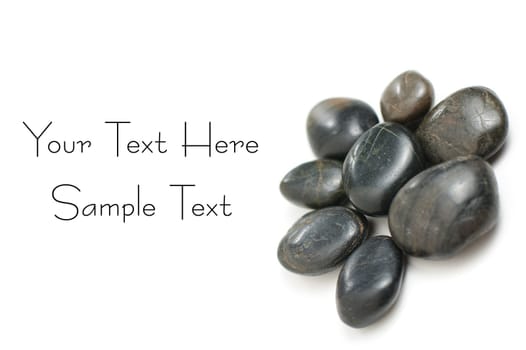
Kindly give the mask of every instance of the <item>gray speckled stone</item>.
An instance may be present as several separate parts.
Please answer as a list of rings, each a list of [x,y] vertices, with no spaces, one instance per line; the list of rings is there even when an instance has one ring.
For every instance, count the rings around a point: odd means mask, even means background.
[[[496,181],[492,168],[481,158],[474,156],[468,156],[455,159],[432,167],[412,178],[398,193],[393,200],[389,213],[389,226],[393,239],[406,253],[415,256],[436,259],[446,258],[458,252],[471,242],[490,230],[496,224],[498,213],[498,193]]]
[[[291,170],[283,179],[280,184],[280,190],[284,197],[296,204],[316,209],[344,203],[346,195],[342,185],[342,165],[341,161],[323,159],[304,163]]]
[[[398,190],[412,177],[425,168],[425,158],[413,134],[402,125],[394,123],[383,123],[375,126],[363,134],[353,146],[346,158],[343,167],[343,182],[344,188],[352,204],[360,211],[369,215],[379,215],[386,214],[393,198]]]
[[[368,239],[352,253],[344,265],[339,275],[336,294],[337,308],[339,315],[343,322],[355,328],[365,327],[381,318],[395,303],[399,295],[405,271],[406,261],[404,254],[394,243],[390,237],[384,236],[376,236]]]
[[[494,154],[503,144],[508,130],[508,123],[507,114],[503,105],[493,91],[484,87],[470,87],[458,91],[443,100],[426,115],[416,131],[417,136],[427,157],[431,162],[436,163],[449,160],[459,156],[476,155],[487,158]]]
[[[383,93],[380,104],[382,113],[384,120],[406,124],[418,121],[429,111],[432,106],[434,99],[434,91],[432,85],[426,78],[416,71],[406,71],[395,78],[386,88]]]
[[[378,118],[372,108],[367,104],[357,99],[345,98],[331,98],[318,103],[310,112],[307,121],[307,133],[310,145],[315,155],[320,158],[330,158],[343,160],[351,147],[361,134],[374,125],[378,123]]]
[[[367,220],[361,215],[346,207],[329,207],[308,213],[299,219],[290,229],[280,243],[278,249],[278,259],[285,268],[296,273],[310,275],[318,275],[333,269],[343,262],[346,257],[360,244],[367,234]]]

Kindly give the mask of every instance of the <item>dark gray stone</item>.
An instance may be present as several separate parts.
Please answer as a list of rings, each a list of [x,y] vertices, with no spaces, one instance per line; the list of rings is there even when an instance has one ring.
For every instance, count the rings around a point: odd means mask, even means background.
[[[487,162],[477,156],[468,156],[459,158],[434,166],[419,174],[406,183],[394,198],[390,208],[388,221],[391,234],[397,245],[410,255],[434,259],[448,258],[458,252],[471,242],[490,230],[496,224],[498,213],[498,193],[496,180],[492,169]]]
[[[384,236],[376,236],[368,239],[352,253],[344,265],[339,275],[336,292],[337,310],[342,321],[351,326],[357,328],[365,327],[381,318],[395,303],[399,295],[405,271],[406,261],[404,254],[394,243],[390,237]]]
[[[507,114],[503,105],[494,92],[484,87],[470,87],[458,91],[443,100],[426,115],[417,130],[416,134],[422,146],[427,157],[431,162],[436,163],[449,160],[459,156],[476,155],[487,158],[494,154],[503,144],[508,130],[508,123]]]
[[[307,213],[296,222],[281,241],[278,248],[278,259],[285,268],[296,273],[310,275],[318,275],[333,269],[343,262],[348,255],[364,240],[367,234],[367,220],[361,215],[346,207],[329,207]]]
[[[330,158],[343,160],[351,147],[361,134],[374,125],[378,123],[378,117],[372,108],[367,104],[357,99],[343,98],[331,98],[318,103],[311,111],[307,120],[307,132],[309,141],[312,149],[315,155],[320,158]]]
[[[386,88],[383,93],[380,104],[382,113],[384,120],[406,124],[410,123],[414,123],[421,119],[431,109],[434,99],[434,90],[431,83],[426,78],[416,71],[406,71],[395,78]]]
[[[316,209],[344,203],[346,195],[342,185],[342,162],[334,160],[323,159],[304,163],[293,169],[284,177],[280,184],[280,190],[284,197],[296,204]]]
[[[352,204],[360,211],[368,215],[379,215],[386,214],[393,198],[398,190],[412,177],[425,168],[425,158],[413,134],[406,128],[399,124],[386,122],[375,126],[364,133],[352,147],[343,164],[343,182],[344,188]]]

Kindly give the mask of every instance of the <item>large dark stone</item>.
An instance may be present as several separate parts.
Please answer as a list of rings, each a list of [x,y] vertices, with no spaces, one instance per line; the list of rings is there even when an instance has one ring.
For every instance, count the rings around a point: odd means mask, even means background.
[[[333,269],[343,262],[348,255],[360,244],[367,234],[367,220],[361,215],[348,208],[342,207],[330,207],[307,213],[296,222],[281,241],[278,248],[278,259],[285,268],[296,273],[310,275],[318,275]]]
[[[419,73],[414,71],[406,71],[395,78],[386,88],[383,93],[380,104],[383,117],[385,121],[389,121],[407,124],[416,122],[426,114],[432,106],[434,99],[434,91],[430,82],[423,76]]]
[[[307,121],[307,132],[309,141],[312,149],[315,155],[320,158],[330,158],[343,160],[351,147],[361,134],[374,125],[378,123],[378,118],[372,108],[367,104],[357,99],[343,98],[330,98],[319,103],[310,111]]]
[[[458,91],[443,100],[426,115],[417,130],[416,134],[428,159],[434,163],[450,160],[458,156],[475,155],[485,158],[491,157],[503,144],[508,130],[507,114],[503,105],[494,92],[484,87],[470,87]]]
[[[342,165],[341,161],[323,159],[304,163],[293,169],[284,177],[280,184],[280,190],[284,197],[296,204],[316,209],[338,204],[342,204],[345,200],[346,196],[342,183]]]
[[[344,265],[339,275],[336,294],[337,308],[339,315],[343,322],[353,327],[358,328],[366,327],[380,318],[393,306],[398,297],[401,287],[405,270],[406,262],[404,254],[394,243],[390,237],[384,236],[376,236],[368,239],[352,253]]]
[[[498,193],[496,181],[492,168],[481,158],[474,156],[468,156],[455,159],[430,168],[411,179],[398,193],[393,200],[389,213],[389,226],[393,239],[406,253],[415,256],[435,259],[446,258],[458,252],[471,242],[490,230],[496,224],[498,212]]]
[[[425,168],[425,158],[413,134],[402,125],[394,123],[383,123],[375,126],[363,134],[352,147],[343,164],[343,182],[344,188],[352,204],[360,211],[369,215],[381,215],[387,213],[391,202],[397,191],[412,177]]]

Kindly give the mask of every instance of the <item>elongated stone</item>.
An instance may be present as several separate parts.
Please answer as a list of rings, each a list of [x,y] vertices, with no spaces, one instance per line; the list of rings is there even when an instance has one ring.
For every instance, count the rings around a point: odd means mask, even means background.
[[[450,160],[458,156],[477,155],[483,158],[487,158],[494,154],[503,144],[508,130],[508,120],[506,111],[502,103],[493,91],[484,87],[471,87],[457,91],[442,101],[427,114],[417,129],[416,134],[423,148],[427,158],[434,163]]]
[[[342,183],[342,162],[334,160],[323,159],[304,163],[291,170],[283,179],[280,184],[280,190],[283,196],[295,204],[316,209],[343,203],[346,198]]]
[[[381,318],[395,303],[399,295],[405,271],[406,261],[404,254],[394,243],[389,236],[376,236],[368,239],[352,253],[344,265],[338,277],[336,293],[337,308],[340,318],[344,322],[352,327],[359,328],[365,327]]]
[[[432,167],[414,177],[406,184],[402,188],[395,197],[391,205],[388,220],[390,230],[393,238],[398,246],[402,248],[406,253],[414,256],[435,259],[447,258],[457,253],[470,243],[490,230],[496,224],[498,213],[498,193],[496,180],[492,169],[487,162],[476,156],[469,156],[455,159]]]
[[[285,268],[296,273],[308,275],[318,275],[333,269],[343,262],[348,255],[363,241],[367,234],[367,220],[361,215],[346,207],[330,207],[310,212],[299,219],[290,229],[280,243],[278,249],[278,259]]]
[[[434,99],[434,91],[432,85],[426,78],[416,71],[406,71],[395,78],[386,88],[383,93],[380,104],[383,117],[385,121],[389,121],[407,124],[416,122],[423,117],[431,109]]]
[[[425,159],[416,139],[410,131],[402,125],[394,123],[383,123],[375,126],[364,133],[352,147],[343,164],[343,186],[352,204],[360,211],[369,215],[379,215],[386,214],[393,198],[398,190],[412,177],[424,169],[425,165]]]
[[[374,125],[378,123],[378,118],[372,108],[367,104],[357,99],[345,98],[331,98],[318,103],[310,112],[307,121],[307,128],[308,140],[315,155],[320,158],[330,158],[343,160],[351,147],[361,134]]]

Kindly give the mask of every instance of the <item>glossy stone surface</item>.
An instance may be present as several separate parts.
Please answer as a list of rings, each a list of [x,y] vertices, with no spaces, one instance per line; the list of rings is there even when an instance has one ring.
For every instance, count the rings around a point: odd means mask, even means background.
[[[418,121],[429,111],[433,104],[434,98],[434,90],[431,83],[426,78],[416,71],[406,71],[395,78],[386,88],[383,93],[380,104],[383,117],[385,121],[391,121],[405,124]]]
[[[345,201],[346,195],[343,189],[342,180],[342,162],[334,160],[323,159],[304,163],[291,170],[283,179],[280,184],[280,190],[284,197],[296,204],[316,209],[334,205],[341,204]]]
[[[308,140],[315,155],[320,158],[330,158],[343,160],[351,147],[361,134],[373,126],[378,123],[378,118],[372,108],[368,105],[360,100],[347,98],[330,98],[319,103],[310,111],[307,121],[307,128]]]
[[[436,163],[452,159],[459,156],[476,155],[487,158],[494,154],[503,144],[508,130],[508,121],[505,108],[494,92],[484,87],[470,87],[458,91],[443,100],[426,115],[417,130],[416,134],[422,146],[427,157],[431,162]]]
[[[481,158],[474,156],[468,156],[455,159],[430,168],[411,179],[398,193],[395,197],[390,208],[388,220],[391,233],[394,240],[406,253],[414,256],[437,259],[450,257],[495,226],[498,214],[498,193],[496,181],[492,168]]]
[[[394,243],[390,237],[384,236],[375,236],[368,239],[352,253],[344,265],[339,275],[336,294],[337,308],[340,318],[344,322],[352,327],[359,328],[365,327],[381,318],[395,303],[399,295],[405,271],[406,261],[404,254]]]
[[[333,269],[343,262],[348,255],[364,240],[367,234],[367,220],[361,215],[346,207],[329,207],[308,213],[299,219],[290,229],[280,243],[278,249],[278,259],[285,268],[296,273],[310,275],[318,275]]]
[[[375,126],[363,134],[352,147],[343,164],[343,182],[344,188],[352,204],[360,211],[369,215],[379,215],[386,214],[393,198],[398,190],[412,177],[425,168],[425,159],[420,147],[413,134],[402,125],[394,123],[383,123]]]

